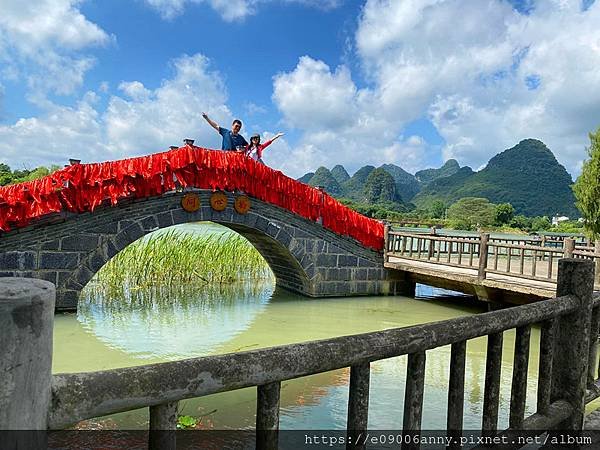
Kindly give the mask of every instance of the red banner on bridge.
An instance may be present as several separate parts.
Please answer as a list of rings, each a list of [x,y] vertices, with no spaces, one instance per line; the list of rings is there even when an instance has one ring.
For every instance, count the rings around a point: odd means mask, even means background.
[[[379,250],[383,249],[384,228],[381,222],[364,216],[345,206],[327,194],[235,152],[215,151],[189,145],[175,150],[122,160],[88,164],[78,164],[67,167],[41,179],[9,186],[0,187],[0,230],[6,231],[13,227],[27,226],[32,220],[48,214],[66,211],[81,213],[94,210],[107,199],[115,206],[120,199],[153,197],[174,190],[177,186],[229,191],[240,190],[252,197],[286,209],[315,222],[321,216],[323,226],[338,234],[352,237],[367,246]]]

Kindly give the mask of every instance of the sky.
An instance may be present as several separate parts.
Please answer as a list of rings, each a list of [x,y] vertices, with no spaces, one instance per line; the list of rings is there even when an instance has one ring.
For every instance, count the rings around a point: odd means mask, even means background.
[[[494,155],[528,137],[543,140],[574,178],[579,174],[591,133],[600,127],[600,2],[585,0],[27,0],[0,0],[0,160],[15,169],[65,163],[70,157],[93,163],[163,151],[189,137],[206,148],[220,148],[220,137],[202,118],[202,111],[228,129],[234,117],[243,120],[242,135],[261,134],[264,140],[280,131],[286,134],[265,151],[265,163],[296,178],[321,166],[343,165],[351,174],[363,165],[397,164],[412,173],[427,167],[437,167],[450,158],[478,170]]]

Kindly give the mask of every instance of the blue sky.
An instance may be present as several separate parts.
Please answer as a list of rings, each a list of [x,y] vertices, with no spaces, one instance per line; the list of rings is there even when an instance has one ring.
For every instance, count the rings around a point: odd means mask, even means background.
[[[72,156],[88,161],[100,161],[157,152],[190,136],[200,146],[219,148],[219,136],[200,118],[203,110],[225,127],[237,116],[245,122],[242,134],[262,133],[265,139],[280,130],[286,134],[265,154],[267,163],[295,177],[323,165],[343,164],[351,173],[365,164],[396,163],[411,172],[440,164],[451,157],[478,170],[492,155],[530,137],[543,140],[572,174],[576,177],[588,142],[587,133],[600,126],[600,33],[597,29],[600,9],[593,1],[535,0],[93,0],[4,0],[0,5],[0,160],[14,167],[61,164]]]

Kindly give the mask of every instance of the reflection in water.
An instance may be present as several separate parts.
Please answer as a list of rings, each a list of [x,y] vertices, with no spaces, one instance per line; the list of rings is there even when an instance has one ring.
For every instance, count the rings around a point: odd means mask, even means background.
[[[78,315],[57,316],[55,323],[55,345],[54,372],[77,372],[135,365],[199,356],[226,353],[413,325],[478,313],[482,310],[454,300],[417,300],[397,296],[377,297],[310,299],[274,288],[273,284],[241,285],[196,291],[190,289],[137,291],[129,293],[126,298],[102,298],[89,293],[81,300]],[[344,429],[346,424],[349,372],[348,368],[282,382],[281,401],[281,426],[285,429]],[[406,356],[371,363],[370,428],[401,429],[406,368]],[[256,404],[256,387],[180,402],[180,413],[200,417],[202,428],[253,428]],[[450,350],[448,346],[427,352],[426,379],[423,420],[423,428],[445,428]],[[467,347],[465,399],[465,428],[480,429],[484,386],[486,338],[471,340]],[[514,332],[506,332],[504,342],[500,422],[501,428],[508,425]],[[110,425],[123,428],[147,428],[147,409],[110,416]],[[528,407],[528,413],[532,413],[535,401],[539,329],[532,330]]]
[[[213,354],[217,348],[248,328],[257,315],[261,313],[271,297],[274,288],[273,282],[261,284],[241,283],[218,285],[211,289],[163,288],[129,291],[124,298],[103,298],[100,293],[89,289],[79,303],[78,320],[108,346],[125,351],[135,357],[142,358],[160,357],[169,360]]]

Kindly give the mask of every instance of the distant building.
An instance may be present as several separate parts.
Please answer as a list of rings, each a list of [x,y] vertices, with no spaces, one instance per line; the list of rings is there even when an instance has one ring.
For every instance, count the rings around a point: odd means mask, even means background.
[[[555,215],[554,217],[553,215],[551,222],[553,226],[555,226],[559,224],[561,222],[568,221],[569,219],[569,217],[565,216],[561,216]]]

